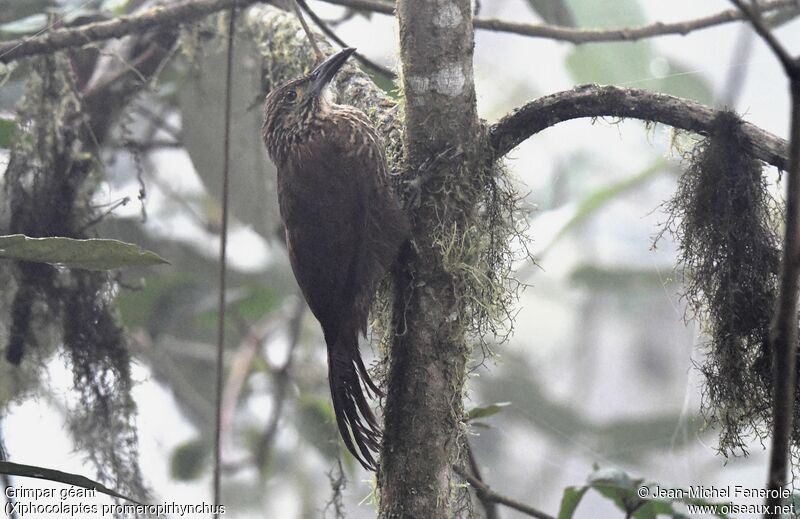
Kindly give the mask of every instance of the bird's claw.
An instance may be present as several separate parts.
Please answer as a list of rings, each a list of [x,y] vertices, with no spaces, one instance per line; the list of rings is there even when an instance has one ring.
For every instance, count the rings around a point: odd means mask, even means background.
[[[413,177],[403,182],[404,192],[403,206],[406,211],[413,211],[419,208],[421,204],[422,194],[423,187],[433,178],[434,174],[445,161],[450,161],[455,159],[462,155],[463,151],[460,146],[449,146],[439,153],[424,160],[417,170],[416,175],[412,175],[411,171],[407,174]]]
[[[414,211],[420,207],[421,203],[422,187],[426,180],[421,176],[417,176],[405,182],[404,187],[404,191],[403,208],[407,211]]]

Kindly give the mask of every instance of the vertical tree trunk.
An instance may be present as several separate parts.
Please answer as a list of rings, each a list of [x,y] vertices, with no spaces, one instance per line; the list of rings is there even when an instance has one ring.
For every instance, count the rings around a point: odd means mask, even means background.
[[[797,323],[798,305],[797,297],[800,271],[800,195],[800,70],[795,70],[793,75],[789,70],[791,106],[789,163],[786,199],[787,203],[781,287],[771,340],[774,358],[773,419],[773,439],[767,485],[770,492],[765,501],[770,510],[763,517],[767,519],[782,517],[778,510],[792,501],[783,498],[783,492],[788,489],[787,482],[791,462],[793,432],[796,428],[794,416],[797,369],[796,365],[798,337]]]
[[[423,194],[414,231],[414,251],[409,248],[401,260],[395,316],[398,331],[390,355],[385,422],[385,434],[380,477],[381,495],[380,518],[443,518],[451,515],[452,467],[459,458],[465,364],[468,353],[461,319],[462,305],[458,284],[443,264],[437,239],[443,231],[461,233],[475,202],[458,196],[458,190],[442,189],[475,172],[478,164],[479,124],[476,111],[472,64],[473,36],[470,0],[440,0],[436,2],[400,0],[398,4],[405,112],[403,135],[404,155],[412,171],[419,171],[424,161],[445,151],[457,149],[463,153],[453,160],[440,161],[431,172],[434,176]]]

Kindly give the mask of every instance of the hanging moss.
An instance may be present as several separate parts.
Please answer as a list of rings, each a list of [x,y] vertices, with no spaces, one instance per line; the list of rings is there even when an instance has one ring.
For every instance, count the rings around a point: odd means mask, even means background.
[[[126,488],[135,495],[146,495],[138,462],[138,440],[135,421],[136,409],[131,393],[130,358],[125,334],[113,305],[112,285],[106,274],[84,271],[72,272],[70,285],[62,289],[63,319],[63,341],[73,373],[73,384],[81,403],[74,409],[69,425],[77,447],[87,453],[97,468],[101,478],[114,484],[116,488]]]
[[[61,132],[55,129],[56,121],[75,117],[77,101],[66,86],[67,79],[63,72],[59,72],[55,57],[37,59],[25,98],[20,107],[20,127],[26,130],[17,134],[12,147],[4,187],[10,215],[9,233],[22,233],[30,236],[65,235],[74,222],[72,204],[76,196],[75,182],[70,174],[79,172],[77,168],[64,169],[72,160],[70,153],[75,135],[67,125]],[[16,270],[17,291],[13,299],[9,338],[4,358],[13,364],[19,364],[27,346],[35,344],[35,338],[32,332],[32,307],[37,301],[53,297],[57,273],[54,267],[40,263],[18,262]]]
[[[128,495],[145,496],[139,465],[135,423],[135,406],[131,397],[130,360],[123,331],[112,305],[112,284],[105,273],[58,269],[42,263],[16,262],[13,274],[17,289],[11,306],[8,341],[5,347],[5,360],[16,365],[24,362],[43,330],[57,329],[62,340],[48,340],[51,344],[62,343],[72,369],[78,402],[67,415],[74,442],[94,462],[101,481]],[[5,234],[20,233],[35,237],[58,236],[87,239],[86,223],[97,218],[90,202],[101,170],[92,158],[97,136],[90,133],[73,83],[68,61],[60,54],[32,59],[32,73],[25,96],[18,109],[21,130],[12,145],[4,189],[10,219]]]
[[[684,274],[685,296],[691,312],[698,318],[708,339],[706,358],[699,367],[706,380],[703,398],[703,410],[710,425],[720,430],[719,450],[725,454],[746,454],[746,442],[753,437],[763,438],[771,421],[771,366],[769,344],[769,329],[777,292],[779,253],[774,214],[775,204],[768,191],[761,164],[751,153],[752,146],[741,128],[742,121],[733,112],[722,112],[717,116],[710,135],[685,157],[687,168],[679,183],[676,195],[667,205],[671,217],[667,225],[676,236],[679,246],[679,262]]]

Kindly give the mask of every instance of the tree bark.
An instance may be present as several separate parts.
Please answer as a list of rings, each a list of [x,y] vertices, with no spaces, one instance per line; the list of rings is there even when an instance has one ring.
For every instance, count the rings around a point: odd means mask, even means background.
[[[800,111],[800,65],[790,77],[790,89],[792,106],[790,128],[790,150],[788,178],[786,193],[787,204],[780,293],[771,338],[774,360],[773,439],[767,485],[769,492],[765,502],[769,509],[764,518],[777,518],[783,516],[777,510],[790,502],[783,494],[789,490],[787,473],[791,465],[792,436],[795,428],[794,415],[797,368],[796,364],[798,337],[797,321],[798,309],[797,299],[800,271]]]
[[[424,161],[450,150],[460,150],[459,159],[436,165],[424,173],[433,175],[427,192],[436,194],[427,197],[423,194],[414,229],[414,247],[406,249],[397,278],[397,296],[395,308],[396,334],[390,354],[384,440],[379,479],[381,490],[380,518],[435,518],[451,516],[451,498],[455,489],[452,468],[460,456],[463,406],[462,402],[467,346],[460,318],[462,307],[458,285],[443,264],[436,237],[444,228],[461,234],[474,202],[457,196],[458,190],[441,189],[446,185],[457,184],[478,170],[480,124],[477,117],[472,65],[473,35],[471,9],[469,0],[446,0],[434,3],[415,0],[401,0],[398,4],[405,116],[403,131],[404,156],[409,169],[422,173]]]

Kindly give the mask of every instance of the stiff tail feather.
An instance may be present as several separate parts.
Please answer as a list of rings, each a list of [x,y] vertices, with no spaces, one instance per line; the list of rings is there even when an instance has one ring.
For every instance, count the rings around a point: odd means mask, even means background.
[[[381,438],[380,426],[370,407],[366,396],[381,395],[380,391],[370,378],[358,349],[358,327],[343,326],[333,343],[328,342],[329,380],[334,410],[339,430],[346,447],[367,470],[376,471],[376,464],[374,454],[378,452]]]

